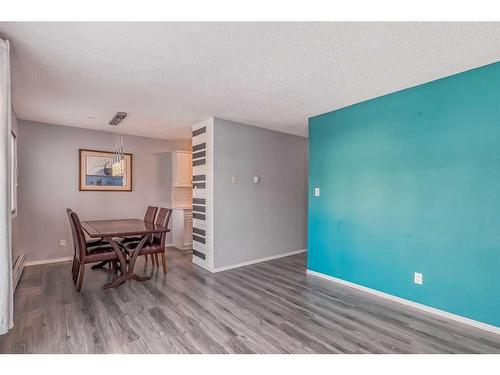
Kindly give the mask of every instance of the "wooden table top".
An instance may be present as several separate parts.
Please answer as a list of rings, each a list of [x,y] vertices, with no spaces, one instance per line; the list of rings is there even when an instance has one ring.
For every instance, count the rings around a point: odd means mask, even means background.
[[[117,219],[115,220],[101,220],[83,221],[82,226],[85,231],[91,238],[114,237],[122,237],[167,232],[171,231],[167,227],[163,227],[140,219]]]

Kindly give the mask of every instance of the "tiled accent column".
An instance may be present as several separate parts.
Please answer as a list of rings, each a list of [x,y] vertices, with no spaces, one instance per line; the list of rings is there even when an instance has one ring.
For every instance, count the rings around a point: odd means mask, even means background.
[[[214,120],[210,119],[192,127],[193,135],[192,139],[193,187],[193,263],[194,263],[208,270],[212,271],[214,266],[213,217],[213,155],[214,133]]]

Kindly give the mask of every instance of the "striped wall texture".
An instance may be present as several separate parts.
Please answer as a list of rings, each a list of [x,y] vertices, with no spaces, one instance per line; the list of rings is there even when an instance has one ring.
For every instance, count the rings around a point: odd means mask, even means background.
[[[209,270],[213,270],[214,266],[213,217],[213,165],[214,123],[214,119],[210,119],[192,127],[192,141],[193,193],[193,262],[198,265]]]

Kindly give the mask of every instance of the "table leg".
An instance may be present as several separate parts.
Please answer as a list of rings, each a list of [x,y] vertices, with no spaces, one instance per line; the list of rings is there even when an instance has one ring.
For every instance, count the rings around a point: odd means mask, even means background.
[[[127,279],[126,276],[128,268],[126,260],[124,255],[122,252],[120,247],[116,241],[111,237],[107,237],[103,239],[105,239],[112,247],[116,254],[118,258],[119,264],[120,262],[121,275],[112,281],[104,285],[103,289],[109,288],[116,287],[120,285]]]
[[[130,259],[129,260],[128,265],[119,245],[113,238],[105,238],[110,244],[113,248],[117,256],[120,263],[120,267],[122,271],[120,276],[111,282],[104,285],[103,288],[104,289],[117,287],[127,280],[132,279],[138,281],[145,281],[150,279],[150,277],[142,277],[137,275],[133,273],[135,263],[140,251],[143,247],[151,235],[150,234],[143,236],[143,238],[134,250]]]
[[[130,272],[132,272],[135,265],[136,261],[141,249],[142,249],[147,241],[150,237],[151,236],[149,233],[147,236],[146,234],[134,250],[131,258],[129,262],[129,266]]]

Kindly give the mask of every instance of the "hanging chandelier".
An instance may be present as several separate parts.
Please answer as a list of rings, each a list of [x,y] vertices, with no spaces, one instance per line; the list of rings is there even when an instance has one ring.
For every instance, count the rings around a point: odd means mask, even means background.
[[[109,122],[109,125],[113,126],[113,130],[115,141],[113,153],[112,164],[112,176],[123,176],[125,171],[125,160],[123,150],[123,141],[122,122],[127,116],[127,112],[117,112]]]

